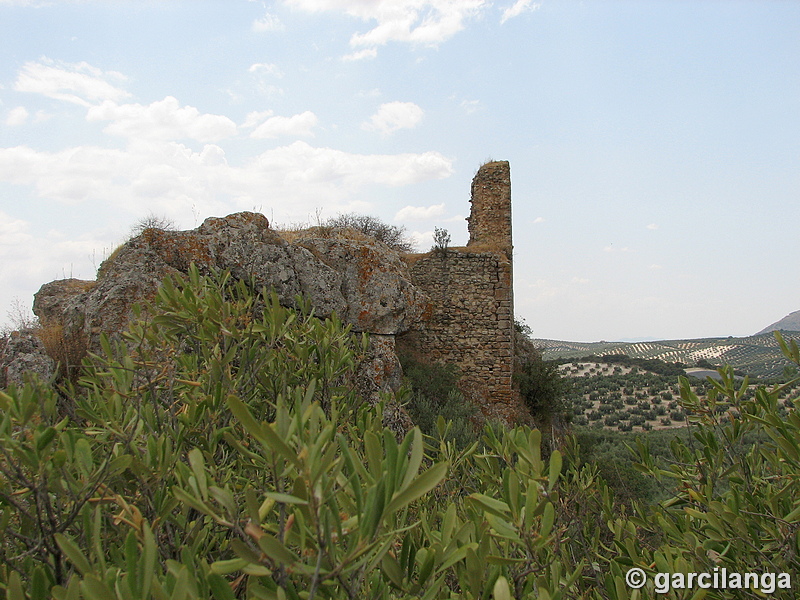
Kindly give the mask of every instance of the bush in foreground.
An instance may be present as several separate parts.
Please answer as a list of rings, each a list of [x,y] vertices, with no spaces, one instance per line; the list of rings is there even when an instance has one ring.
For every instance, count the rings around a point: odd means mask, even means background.
[[[461,449],[448,436],[443,418],[430,438],[415,428],[400,441],[382,425],[382,407],[360,403],[350,379],[363,343],[334,318],[319,321],[303,308],[297,312],[280,307],[275,296],[222,276],[202,277],[193,269],[187,277],[166,281],[152,309],[117,343],[106,341],[100,354],[88,357],[81,381],[61,392],[75,405],[65,412],[54,390],[35,380],[0,395],[0,590],[7,599],[142,599],[485,598],[594,599],[677,598],[755,598],[759,595],[746,589],[657,591],[654,575],[711,571],[798,573],[800,549],[800,420],[796,401],[784,420],[777,416],[778,390],[761,389],[749,400],[728,373],[707,398],[696,397],[684,379],[681,402],[694,413],[692,443],[674,442],[672,467],[659,466],[642,443],[639,468],[650,477],[674,480],[674,497],[657,507],[619,507],[593,467],[581,464],[573,441],[543,461],[540,432],[529,428],[485,429],[481,440]],[[626,588],[624,574],[635,565],[651,579],[640,591]],[[716,406],[730,402],[735,410],[722,421]],[[777,580],[771,597],[793,597]],[[784,348],[795,363],[800,363],[797,346]],[[760,443],[747,445],[744,436],[756,432]]]

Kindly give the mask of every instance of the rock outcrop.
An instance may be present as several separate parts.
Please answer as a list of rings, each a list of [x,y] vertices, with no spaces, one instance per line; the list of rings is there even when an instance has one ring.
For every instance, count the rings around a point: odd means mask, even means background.
[[[32,330],[14,331],[5,339],[0,348],[0,387],[5,387],[11,384],[20,385],[24,383],[24,375],[29,372],[37,375],[44,380],[49,380],[55,372],[55,362],[48,356],[44,344]]]
[[[33,310],[43,324],[58,324],[67,332],[80,332],[94,345],[101,333],[117,333],[123,330],[131,318],[133,304],[153,298],[161,280],[170,274],[187,271],[192,262],[204,271],[212,269],[229,270],[234,277],[252,279],[256,285],[274,289],[285,306],[293,306],[298,293],[304,295],[311,303],[317,315],[324,318],[335,312],[357,332],[370,333],[373,340],[368,357],[362,366],[365,392],[372,397],[382,390],[396,389],[400,382],[401,370],[394,349],[394,336],[418,326],[424,315],[430,312],[428,297],[410,282],[406,265],[398,253],[379,241],[341,237],[322,237],[321,232],[309,231],[290,243],[269,226],[268,220],[262,214],[243,212],[220,218],[208,218],[197,229],[186,231],[148,229],[124,244],[100,266],[97,281],[62,280],[45,284],[35,296]]]
[[[323,227],[288,234],[276,232],[262,214],[243,212],[220,218],[208,218],[196,229],[179,232],[150,227],[120,247],[102,264],[96,281],[63,280],[45,284],[35,296],[34,311],[45,329],[50,328],[72,342],[69,346],[96,348],[101,332],[113,335],[123,331],[133,316],[133,304],[152,299],[166,275],[186,272],[192,263],[202,271],[227,270],[234,276],[275,290],[284,306],[294,306],[296,295],[304,295],[320,318],[335,313],[356,332],[370,333],[370,348],[357,376],[360,393],[374,399],[380,391],[397,390],[403,376],[396,348],[423,361],[453,364],[463,372],[461,387],[465,397],[479,405],[485,416],[513,423],[521,412],[512,377],[514,355],[513,262],[510,168],[506,161],[483,164],[472,183],[469,246],[462,248],[443,248],[423,254],[400,254],[383,243],[362,234]],[[10,357],[2,368],[16,376],[19,367],[8,368]],[[14,365],[26,364],[21,358]]]

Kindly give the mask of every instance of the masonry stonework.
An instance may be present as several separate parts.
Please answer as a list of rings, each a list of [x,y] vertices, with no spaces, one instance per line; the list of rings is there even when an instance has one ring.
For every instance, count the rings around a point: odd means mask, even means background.
[[[507,161],[488,162],[480,168],[473,180],[471,190],[471,213],[468,222],[469,239],[467,247],[491,245],[504,252],[510,260],[513,246],[512,233],[510,167]]]
[[[464,394],[482,407],[486,415],[512,421],[516,413],[512,382],[514,321],[511,216],[510,171],[508,162],[489,162],[477,172],[472,184],[471,213],[468,222],[470,238],[467,246],[407,256],[412,282],[428,294],[432,302],[432,315],[421,329],[398,337],[399,350],[415,353],[421,359],[459,366],[463,375],[462,380]]]

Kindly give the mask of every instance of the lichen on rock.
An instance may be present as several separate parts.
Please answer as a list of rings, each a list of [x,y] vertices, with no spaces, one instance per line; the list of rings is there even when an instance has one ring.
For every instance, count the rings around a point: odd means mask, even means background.
[[[96,347],[100,333],[113,334],[121,332],[133,317],[132,305],[153,299],[161,281],[170,274],[186,272],[193,263],[204,273],[213,269],[229,271],[232,276],[275,291],[284,306],[294,306],[298,295],[305,296],[318,317],[325,318],[335,313],[355,331],[378,336],[370,348],[363,371],[365,393],[374,400],[381,391],[397,390],[400,383],[400,369],[394,350],[394,335],[417,326],[430,309],[428,297],[411,283],[406,265],[398,253],[382,243],[368,238],[360,240],[321,237],[311,230],[290,243],[272,229],[264,215],[244,211],[220,218],[207,218],[196,230],[176,231],[148,228],[124,244],[100,266],[97,281],[63,280],[45,284],[35,296],[34,313],[44,322],[61,326],[66,333],[82,333],[89,341],[90,347]]]
[[[5,387],[11,384],[20,385],[24,383],[25,373],[32,373],[45,380],[49,380],[55,372],[55,362],[48,355],[42,342],[33,330],[25,330],[12,332],[4,341],[3,346],[0,350],[0,387]]]

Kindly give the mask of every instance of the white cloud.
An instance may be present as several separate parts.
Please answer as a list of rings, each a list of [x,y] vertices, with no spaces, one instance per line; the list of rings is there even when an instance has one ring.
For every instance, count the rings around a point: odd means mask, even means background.
[[[383,94],[379,88],[374,88],[370,90],[362,90],[356,93],[355,96],[361,98],[378,98]]]
[[[298,185],[320,184],[329,185],[333,184],[351,189],[368,184],[380,184],[394,186],[408,185],[430,179],[448,177],[452,172],[452,161],[436,152],[427,152],[420,154],[375,155],[357,155],[329,148],[315,148],[302,141],[297,141],[289,145],[264,152],[247,166],[248,172],[280,177],[282,181],[289,181]]]
[[[178,100],[170,96],[146,106],[139,104],[119,104],[120,100],[129,96],[128,92],[112,85],[108,80],[125,80],[124,76],[115,72],[104,72],[85,62],[70,64],[44,58],[39,62],[26,62],[21,69],[14,86],[17,91],[37,93],[57,99],[78,104],[88,109],[86,117],[88,121],[110,121],[104,132],[129,138],[168,140],[173,139],[192,139],[203,142],[216,141],[236,134],[236,124],[229,118],[221,115],[203,114],[193,106],[180,106]],[[44,120],[45,114],[40,111],[37,115],[37,120]],[[17,119],[21,118],[21,113],[16,115]]]
[[[341,60],[348,61],[356,61],[366,59],[371,59],[377,56],[377,48],[367,48],[343,56]]]
[[[365,33],[355,33],[350,40],[351,46],[373,48],[383,45],[391,41],[407,42],[434,46],[445,41],[463,29],[465,20],[476,15],[490,4],[485,0],[284,0],[289,5],[310,12],[318,12],[329,11],[342,12],[365,21],[376,22],[375,27]]]
[[[24,124],[27,120],[29,113],[25,107],[19,106],[9,111],[9,112],[5,121],[6,125],[11,126],[18,126]]]
[[[505,9],[501,17],[501,25],[510,19],[518,16],[524,12],[536,10],[541,7],[541,3],[534,3],[533,0],[518,0],[513,4]]]
[[[400,129],[415,127],[423,117],[423,110],[417,105],[411,102],[402,102],[397,101],[383,104],[382,104],[376,114],[372,115],[368,121],[362,124],[362,128],[368,130],[378,132],[383,135],[388,135]]]
[[[478,100],[463,100],[460,104],[461,108],[468,114],[472,114],[478,111],[481,107],[481,102]]]
[[[255,111],[248,113],[247,117],[241,127],[248,128],[254,127],[257,125],[264,122],[269,117],[273,116],[274,112],[271,110],[264,111]]]
[[[413,247],[417,250],[426,251],[434,246],[434,231],[428,231],[422,232],[414,231],[407,234],[412,243]]]
[[[4,4],[14,6],[30,6],[37,7],[46,6],[52,4],[52,0],[0,0],[0,5]]]
[[[535,218],[532,223],[535,224],[537,224],[545,222],[545,218],[539,216]]]
[[[427,207],[415,206],[406,206],[398,211],[394,218],[397,221],[411,221],[431,219],[443,215],[445,211],[445,203],[440,203],[442,204],[432,205]]]
[[[284,29],[284,25],[277,16],[267,12],[263,17],[254,21],[252,25],[253,31],[257,32],[278,31]]]
[[[15,91],[36,93],[85,106],[108,100],[116,102],[130,96],[128,92],[110,83],[109,79],[121,81],[125,79],[121,74],[114,72],[105,72],[84,62],[78,63],[63,63],[44,58],[39,62],[26,62],[20,71],[14,86]]]
[[[283,73],[278,66],[272,63],[254,63],[248,68],[248,72],[253,73],[258,73],[262,74],[271,75],[279,78],[283,77]]]
[[[0,279],[6,284],[0,288],[0,323],[11,320],[8,308],[18,302],[23,308],[31,305],[33,293],[45,282],[66,277],[92,278],[100,261],[104,258],[102,250],[110,251],[116,241],[104,231],[95,231],[69,237],[60,232],[36,233],[33,224],[0,211]]]
[[[42,110],[38,110],[34,117],[34,123],[38,123],[47,121],[53,117],[53,115]]]
[[[25,221],[17,219],[0,210],[0,253],[6,254],[6,247],[11,248],[16,247],[32,238],[28,232],[29,224]]]
[[[653,223],[650,224],[645,227],[649,230],[658,230],[660,225]]]
[[[131,138],[157,140],[193,139],[202,142],[216,141],[235,135],[237,130],[236,124],[230,119],[222,115],[202,114],[197,108],[190,106],[181,106],[176,98],[169,96],[163,100],[154,102],[147,106],[139,104],[127,104],[119,105],[111,101],[105,101],[101,105],[92,107],[88,110],[87,121],[112,121],[103,131],[110,134]]]
[[[281,78],[285,75],[278,65],[271,63],[253,63],[248,69],[257,92],[268,97],[283,95],[283,90],[274,84],[272,80]]]
[[[149,210],[162,213],[166,207],[178,214],[192,207],[202,214],[224,214],[232,208],[252,208],[253,204],[274,201],[276,209],[302,217],[320,206],[344,202],[359,187],[370,184],[401,186],[452,175],[452,161],[436,152],[415,154],[377,155],[354,154],[329,148],[318,148],[301,141],[266,151],[241,166],[230,166],[221,147],[207,144],[199,153],[175,142],[133,140],[125,150],[86,146],[70,148],[57,152],[41,152],[25,146],[0,149],[0,181],[33,187],[36,195],[71,205],[92,201],[110,203],[126,212]],[[231,207],[229,198],[240,198],[239,206]],[[265,198],[264,190],[272,193]]]
[[[604,251],[609,253],[624,252],[622,253],[634,252],[628,247],[615,247],[612,245],[610,245],[603,248]]]
[[[258,126],[255,130],[251,132],[250,137],[259,139],[276,138],[281,136],[302,137],[313,137],[312,129],[317,125],[318,119],[314,113],[310,111],[307,111],[290,117],[276,116],[272,116]]]

